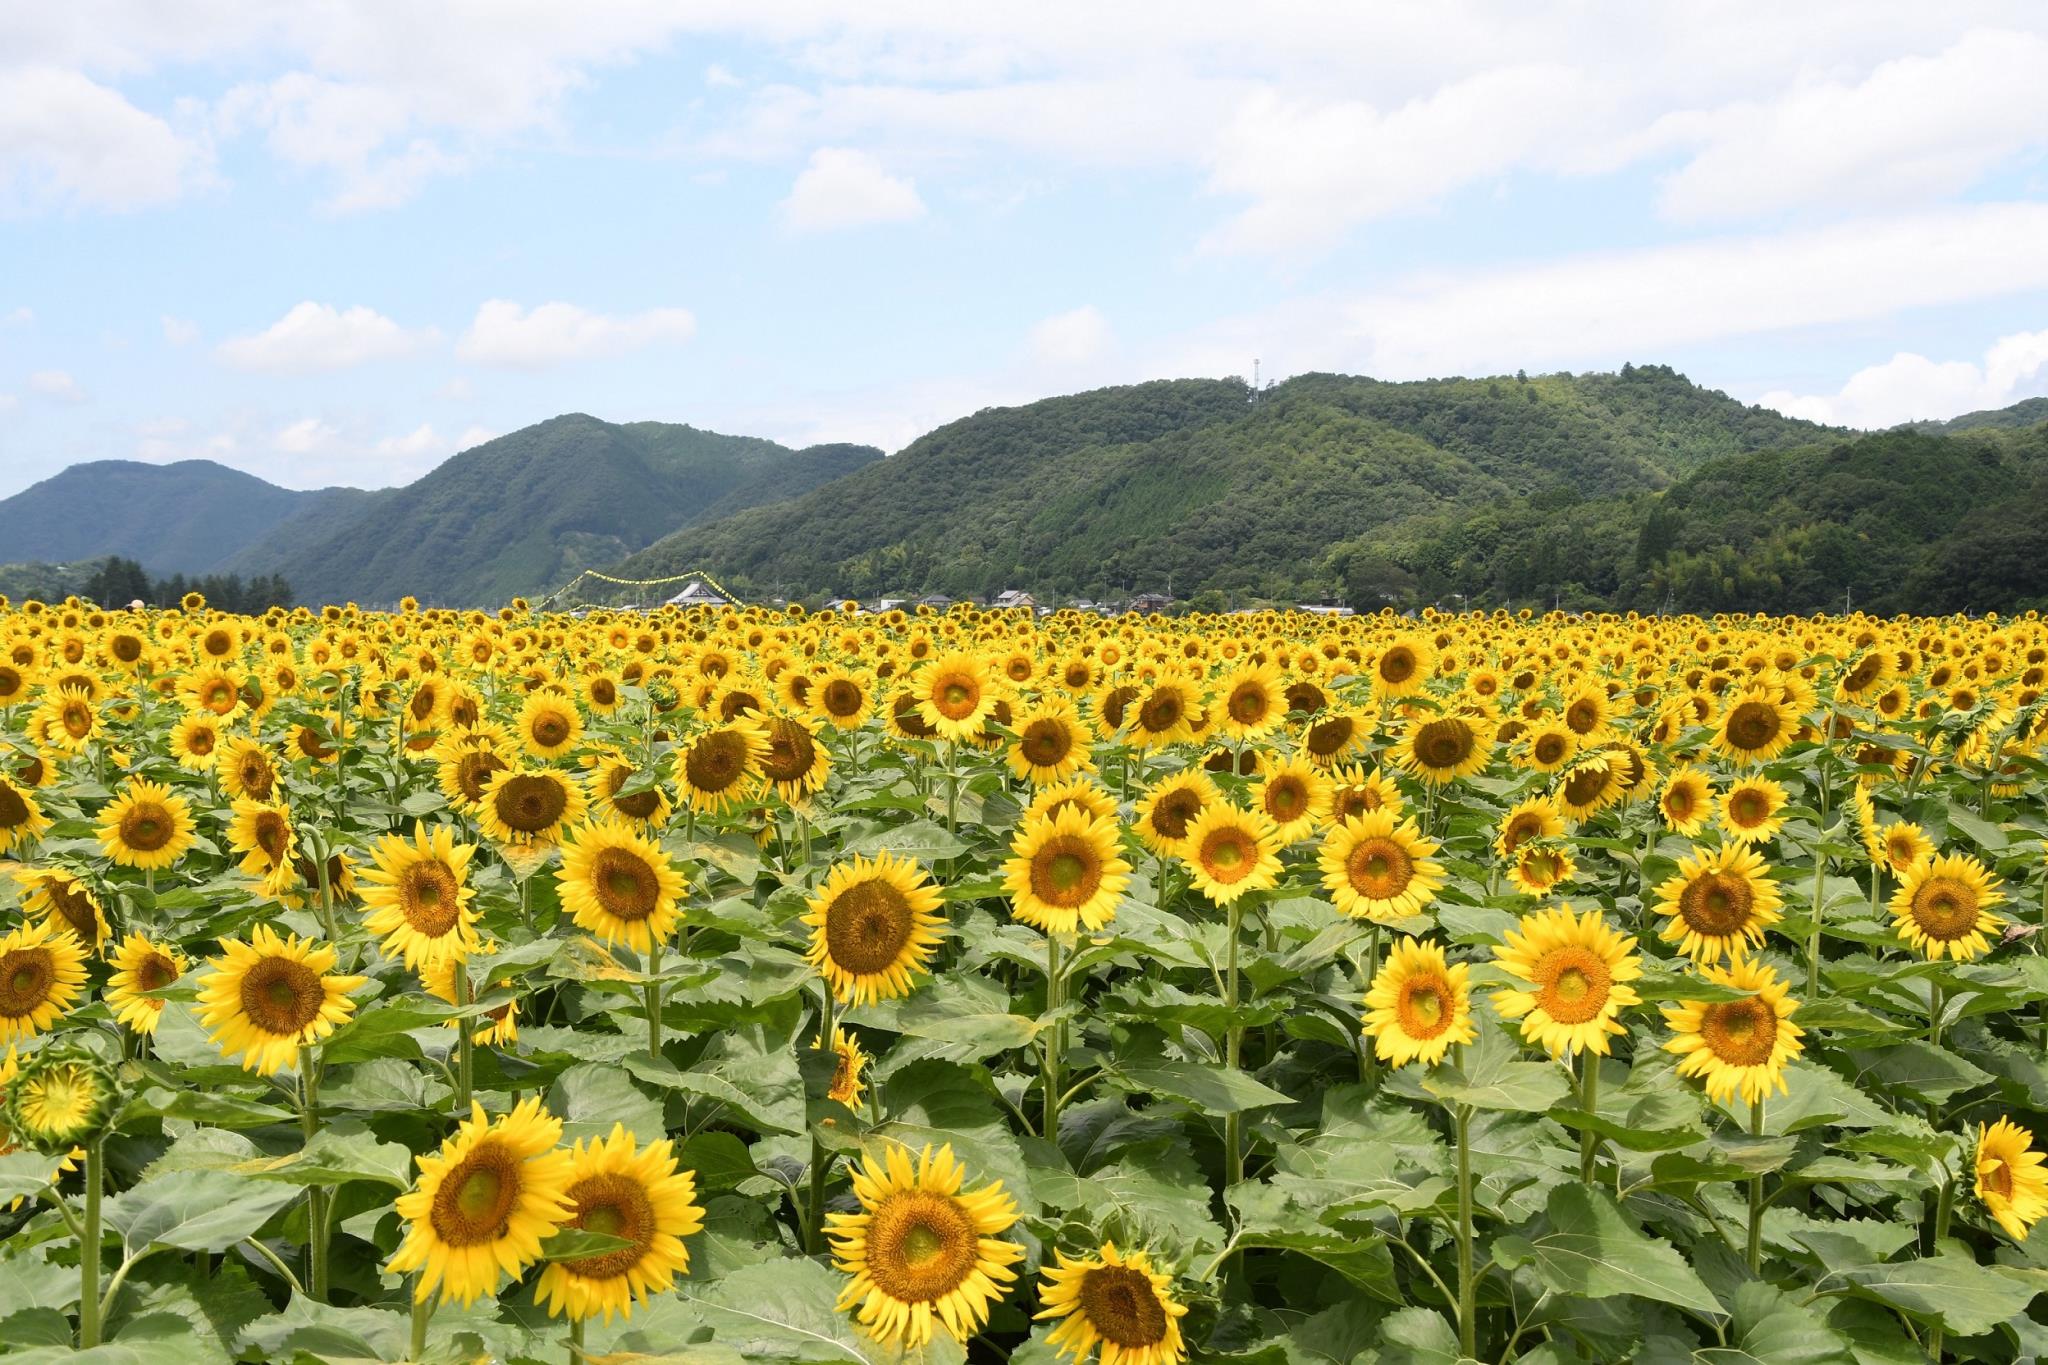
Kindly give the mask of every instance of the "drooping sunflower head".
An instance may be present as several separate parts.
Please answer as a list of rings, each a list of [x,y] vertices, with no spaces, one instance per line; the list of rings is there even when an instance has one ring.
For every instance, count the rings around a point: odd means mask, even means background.
[[[1938,960],[1945,956],[1961,962],[1989,952],[1988,934],[1997,931],[2001,921],[1989,909],[2004,899],[1997,878],[1979,861],[1967,855],[1951,854],[1925,857],[1906,870],[1889,906],[1901,939],[1928,958]]]
[[[2007,1117],[1990,1124],[1979,1123],[1974,1162],[1973,1188],[1980,1203],[2008,1235],[2019,1241],[2025,1241],[2032,1225],[2048,1213],[2048,1169],[2044,1169],[2044,1154],[2032,1148],[2033,1134]]]
[[[430,965],[445,957],[465,958],[479,947],[468,868],[477,846],[456,843],[452,826],[440,825],[430,830],[418,821],[411,839],[395,834],[383,836],[372,850],[373,867],[363,872],[362,902],[366,911],[365,928],[381,938],[384,955],[399,958],[408,970]]]
[[[674,937],[686,884],[658,842],[633,824],[605,819],[578,827],[564,844],[557,876],[561,902],[578,926],[606,943],[624,943],[643,954]]]
[[[1091,818],[1071,807],[1048,819],[1027,820],[1012,841],[1012,856],[1005,867],[1005,886],[1012,899],[1014,917],[1049,934],[1072,935],[1084,928],[1094,932],[1112,920],[1119,899],[1129,880],[1129,864],[1119,855],[1119,829],[1114,819]]]
[[[353,1014],[355,1003],[347,997],[368,978],[332,974],[338,956],[334,948],[290,935],[281,935],[266,924],[257,924],[248,941],[224,940],[198,995],[197,1014],[225,1055],[240,1056],[242,1066],[267,1077],[295,1062],[299,1046],[321,1040]]]
[[[633,1245],[591,1256],[549,1262],[536,1287],[536,1299],[547,1306],[551,1317],[565,1313],[575,1322],[597,1314],[630,1316],[633,1306],[669,1289],[676,1276],[688,1273],[689,1257],[683,1239],[702,1230],[705,1213],[696,1200],[694,1172],[680,1169],[670,1141],[664,1137],[641,1148],[622,1124],[615,1124],[608,1138],[586,1144],[580,1139],[571,1152],[566,1200],[572,1212],[563,1226],[624,1239]]]
[[[1057,1322],[1045,1342],[1062,1356],[1083,1360],[1100,1345],[1102,1361],[1127,1365],[1176,1365],[1186,1355],[1180,1320],[1189,1310],[1173,1297],[1171,1279],[1156,1269],[1146,1251],[1121,1252],[1113,1242],[1105,1242],[1091,1255],[1074,1258],[1055,1248],[1056,1264],[1043,1266],[1038,1319]]]
[[[763,765],[771,746],[766,730],[751,717],[745,716],[704,730],[683,744],[679,757],[680,788],[685,799],[695,809],[709,813],[726,811],[751,801],[763,783]]]
[[[1802,1030],[1790,1021],[1800,1004],[1789,997],[1787,984],[1759,959],[1745,957],[1724,968],[1704,967],[1701,976],[1713,984],[1752,993],[1738,999],[1707,1002],[1688,1000],[1663,1007],[1664,1019],[1674,1035],[1663,1048],[1681,1057],[1678,1073],[1702,1078],[1708,1095],[1717,1100],[1755,1102],[1787,1088],[1783,1074],[1786,1063],[1803,1050]]]
[[[587,804],[582,785],[563,773],[551,769],[521,765],[490,773],[485,779],[477,817],[482,833],[496,843],[506,845],[550,845],[559,842],[564,828],[582,820]]]
[[[1779,920],[1782,898],[1761,855],[1749,846],[1739,844],[1698,851],[1680,861],[1676,874],[1658,888],[1657,912],[1668,918],[1659,936],[1698,963],[1714,962],[1725,956],[1739,957],[1763,945],[1765,930]]]
[[[186,959],[175,945],[155,941],[140,932],[131,931],[115,950],[111,959],[114,970],[103,995],[118,1021],[139,1035],[154,1035],[166,1001],[146,994],[166,989],[179,981],[187,967]]]
[[[111,932],[110,923],[97,895],[83,878],[67,870],[55,867],[23,867],[14,868],[13,877],[22,888],[24,908],[34,915],[53,922],[79,940],[90,956],[100,953]]]
[[[1423,835],[1412,820],[1399,820],[1393,812],[1382,810],[1354,818],[1329,833],[1318,856],[1325,886],[1337,907],[1352,917],[1386,923],[1422,912],[1445,883],[1443,869],[1433,856],[1439,849],[1437,842]]]
[[[884,852],[871,861],[860,855],[836,865],[811,899],[803,921],[813,932],[807,957],[844,1003],[860,1004],[907,995],[917,975],[924,974],[944,932],[940,891],[916,863]]]
[[[0,939],[0,1044],[31,1038],[48,1029],[75,1004],[81,996],[86,978],[86,952],[80,941],[57,920],[48,917],[20,925]]]
[[[1640,1003],[1638,993],[1626,983],[1640,976],[1640,959],[1634,954],[1636,939],[1622,935],[1607,924],[1596,908],[1577,915],[1567,905],[1524,915],[1517,929],[1508,932],[1493,958],[1519,985],[1497,991],[1492,1000],[1503,1017],[1520,1020],[1524,1039],[1555,1056],[1589,1051],[1604,1056],[1610,1049],[1610,1038],[1626,1031],[1616,1020],[1623,1007]]]
[[[1377,1057],[1397,1067],[1417,1061],[1434,1066],[1442,1060],[1451,1045],[1471,1042],[1478,1036],[1471,1018],[1467,963],[1449,965],[1441,945],[1405,938],[1397,943],[1374,978],[1365,999],[1364,1033],[1374,1040]]]
[[[1560,842],[1546,839],[1525,841],[1508,871],[1509,880],[1525,895],[1542,896],[1561,884],[1570,881],[1577,871],[1576,863],[1566,846]]]
[[[843,1028],[835,1026],[831,1049],[835,1057],[834,1070],[828,1087],[827,1098],[858,1112],[865,1092],[864,1072],[869,1060],[858,1041]],[[814,1048],[824,1050],[824,1041],[821,1037],[813,1041]]]
[[[102,810],[99,820],[99,841],[110,858],[119,865],[146,870],[159,870],[172,866],[193,845],[193,822],[187,802],[164,785],[133,777],[123,787],[117,797]]]
[[[1180,856],[1189,869],[1193,886],[1214,902],[1223,906],[1250,892],[1267,890],[1276,885],[1280,869],[1278,832],[1270,818],[1259,812],[1246,812],[1222,800],[1209,804],[1189,826],[1185,847]]]
[[[1164,856],[1177,856],[1183,851],[1191,822],[1210,804],[1223,799],[1213,780],[1202,769],[1185,769],[1161,780],[1138,802],[1134,814],[1134,828],[1140,839],[1147,847]]]

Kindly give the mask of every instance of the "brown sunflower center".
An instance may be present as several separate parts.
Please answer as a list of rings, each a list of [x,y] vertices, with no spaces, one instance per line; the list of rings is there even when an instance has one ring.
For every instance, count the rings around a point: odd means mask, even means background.
[[[659,809],[661,797],[658,789],[652,788],[623,797],[616,794],[635,774],[634,768],[620,762],[609,768],[606,775],[607,793],[613,807],[624,815],[637,820],[651,820]]]
[[[1525,813],[1512,818],[1502,833],[1501,841],[1504,854],[1512,855],[1524,840],[1541,834],[1544,824],[1541,814]]]
[[[616,686],[610,678],[598,678],[591,683],[587,694],[596,705],[608,707],[614,705],[619,697]]]
[[[1976,930],[1979,917],[1979,901],[1976,891],[1965,882],[1949,877],[1937,876],[1926,880],[1912,895],[1910,914],[1927,938],[1944,942],[1962,939]]]
[[[1981,1167],[1977,1176],[1978,1185],[1984,1192],[2010,1200],[2014,1190],[2014,1179],[2010,1164],[2004,1160],[1994,1157]]]
[[[1563,800],[1570,806],[1581,807],[1589,806],[1600,798],[1605,792],[1611,777],[1610,771],[1604,766],[1596,763],[1580,768],[1567,778],[1562,789]]]
[[[334,756],[334,750],[326,744],[315,729],[310,726],[302,726],[295,733],[295,742],[301,753],[317,761],[323,761]]]
[[[1305,814],[1309,804],[1309,795],[1306,785],[1295,775],[1281,775],[1265,786],[1263,804],[1266,812],[1283,825]]]
[[[567,1192],[575,1212],[567,1224],[591,1232],[630,1240],[633,1246],[565,1262],[563,1267],[578,1276],[591,1279],[612,1279],[626,1274],[638,1263],[657,1231],[655,1211],[643,1184],[624,1174],[606,1173],[578,1180]]]
[[[1211,831],[1204,839],[1196,855],[1206,874],[1218,883],[1233,883],[1249,875],[1256,865],[1257,850],[1248,832],[1235,828],[1224,828]]]
[[[420,934],[430,938],[441,938],[456,926],[461,908],[460,889],[454,873],[447,864],[437,859],[415,863],[405,869],[399,889],[399,906],[409,926]]]
[[[1098,852],[1082,838],[1063,834],[1047,841],[1033,856],[1030,867],[1030,882],[1034,895],[1046,903],[1064,908],[1084,904],[1101,887],[1103,868]]]
[[[1597,703],[1588,699],[1578,699],[1566,708],[1563,718],[1566,725],[1573,733],[1584,736],[1591,733],[1598,727],[1601,717],[1601,709]]]
[[[1769,818],[1771,807],[1768,795],[1763,791],[1753,788],[1742,788],[1730,794],[1728,806],[1730,818],[1740,827],[1747,829],[1759,826]]]
[[[1157,689],[1140,705],[1137,722],[1138,728],[1149,733],[1159,734],[1170,730],[1180,724],[1186,713],[1185,699],[1176,688],[1166,687]]]
[[[169,811],[157,802],[144,800],[132,803],[122,814],[118,827],[122,844],[128,849],[142,853],[154,853],[169,844],[175,833],[175,823]]]
[[[1226,701],[1226,711],[1238,724],[1251,725],[1261,722],[1271,711],[1273,704],[1272,694],[1261,682],[1245,682],[1233,688]]]
[[[44,886],[47,902],[81,940],[88,944],[96,944],[99,936],[99,915],[97,906],[77,881],[51,879]]]
[[[445,1174],[432,1204],[430,1219],[436,1235],[451,1247],[466,1247],[495,1241],[507,1233],[509,1218],[522,1193],[522,1162],[515,1152],[498,1139],[487,1137]]]
[[[1397,1015],[1403,1033],[1415,1040],[1430,1040],[1444,1032],[1451,1023],[1450,992],[1448,981],[1433,975],[1405,982],[1399,1001]]]
[[[589,874],[589,885],[603,909],[616,918],[635,922],[646,919],[654,913],[660,901],[660,885],[655,870],[642,858],[630,850],[616,847],[601,849],[593,859]]]
[[[519,774],[503,778],[494,790],[493,802],[497,817],[516,834],[535,834],[552,828],[559,821],[567,807],[567,794],[558,779],[548,775]]]
[[[856,975],[878,974],[894,964],[911,939],[915,924],[915,910],[901,891],[886,880],[874,878],[845,887],[826,908],[826,937],[829,956],[840,968]]]
[[[1701,936],[1712,938],[1733,936],[1749,927],[1755,902],[1754,888],[1744,877],[1722,872],[1706,872],[1692,879],[1681,891],[1678,898],[1679,915],[1686,926]]]
[[[53,957],[48,948],[13,949],[0,958],[0,1017],[19,1018],[30,1014],[44,1004],[55,981],[56,969]]]
[[[1356,730],[1356,722],[1350,716],[1340,716],[1318,722],[1310,727],[1305,738],[1305,746],[1309,753],[1321,758],[1327,758],[1342,752],[1352,743]]]
[[[1597,1016],[1608,1000],[1612,978],[1607,962],[1590,950],[1574,944],[1551,950],[1536,965],[1537,1003],[1551,1019],[1564,1024],[1582,1023]]]
[[[1383,682],[1399,685],[1411,679],[1417,671],[1419,661],[1412,651],[1404,647],[1397,647],[1386,652],[1378,661],[1377,672]]]
[[[1743,1067],[1763,1065],[1770,1060],[1777,1038],[1777,1015],[1769,1004],[1757,996],[1741,1000],[1709,1003],[1702,1012],[1701,1036],[1714,1056],[1724,1064]]]
[[[1401,894],[1408,886],[1414,875],[1414,865],[1409,853],[1396,842],[1387,838],[1375,837],[1363,840],[1351,851],[1346,861],[1347,876],[1353,888],[1363,897],[1373,900],[1385,900]]]
[[[1725,736],[1732,746],[1745,751],[1761,750],[1775,740],[1782,730],[1781,719],[1775,707],[1765,702],[1752,700],[1739,703],[1731,710],[1724,727]]]
[[[509,766],[495,754],[487,750],[468,750],[460,756],[455,766],[455,783],[466,799],[472,802],[481,801],[483,783],[490,774],[506,770]]]
[[[274,787],[274,773],[266,757],[259,752],[250,752],[240,759],[237,769],[238,781],[247,795],[258,800],[267,799]]]
[[[1024,755],[1031,764],[1040,767],[1055,767],[1065,759],[1073,748],[1073,739],[1067,727],[1057,719],[1039,719],[1028,724],[1019,739]]]
[[[549,710],[537,714],[530,728],[530,734],[537,746],[549,749],[556,748],[567,742],[571,731],[571,724],[567,716],[560,712]]]
[[[68,701],[60,708],[59,717],[61,726],[72,739],[82,739],[91,733],[94,725],[94,715],[89,704],[79,701]]]
[[[135,967],[134,972],[137,989],[144,991],[161,990],[176,982],[179,974],[176,965],[171,958],[161,952],[152,952]],[[159,1009],[163,1002],[153,1002]]]
[[[1200,795],[1194,790],[1183,787],[1164,794],[1152,807],[1150,815],[1151,826],[1156,832],[1169,839],[1178,840],[1186,836],[1188,825],[1200,812],[1203,805]]]
[[[790,783],[798,781],[808,774],[816,757],[816,748],[811,736],[804,727],[785,717],[775,717],[768,724],[770,750],[762,765],[767,777],[778,783]]]
[[[748,755],[747,743],[737,732],[720,730],[703,735],[688,748],[684,764],[685,775],[695,789],[708,793],[719,793],[738,785],[746,775]]]
[[[822,706],[830,714],[841,719],[859,714],[863,701],[861,689],[850,680],[834,678],[822,690]]]
[[[1449,717],[1430,721],[1420,728],[1412,748],[1418,761],[1431,770],[1447,771],[1458,767],[1470,758],[1475,746],[1475,738],[1469,726],[1459,718]]]
[[[325,990],[319,974],[299,960],[275,955],[261,959],[246,971],[239,994],[243,1013],[256,1028],[276,1036],[296,1036],[319,1016],[325,1002]]]
[[[1666,815],[1672,820],[1682,822],[1691,819],[1698,807],[1697,797],[1689,784],[1679,784],[1668,789],[1664,797],[1663,808]]]
[[[929,1191],[909,1190],[888,1195],[873,1213],[867,1235],[867,1270],[877,1287],[889,1297],[903,1303],[929,1303],[945,1297],[963,1283],[976,1266],[980,1237],[973,1219],[955,1199]]]
[[[1078,1290],[1078,1299],[1089,1324],[1107,1341],[1130,1352],[1158,1346],[1165,1339],[1169,1320],[1148,1275],[1132,1266],[1106,1265],[1086,1270]]]
[[[25,798],[10,785],[0,783],[0,829],[8,829],[27,824],[30,818],[30,812]]]
[[[282,858],[289,840],[289,829],[284,818],[274,811],[264,811],[258,815],[254,823],[253,835],[256,846],[276,865]]]

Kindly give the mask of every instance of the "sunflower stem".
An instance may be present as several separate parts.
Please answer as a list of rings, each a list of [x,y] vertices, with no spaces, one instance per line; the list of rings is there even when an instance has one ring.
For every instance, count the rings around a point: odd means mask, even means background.
[[[584,1319],[572,1316],[568,1328],[568,1365],[579,1365],[585,1358]]]
[[[1054,1019],[1047,1030],[1043,1053],[1043,1091],[1040,1136],[1049,1141],[1056,1141],[1058,1116],[1061,1104],[1060,1089],[1063,1046],[1063,1024]],[[1062,985],[1060,947],[1058,936],[1048,931],[1046,938],[1046,1011],[1050,1020],[1062,1005]]]
[[[662,1003],[662,983],[657,979],[662,949],[660,939],[652,939],[647,956],[647,968],[650,979],[644,986],[644,1002],[647,1016],[650,1057],[660,1060],[662,1027],[661,1013]]]
[[[1753,1275],[1760,1274],[1761,1256],[1762,1220],[1765,1204],[1763,1188],[1763,1176],[1759,1174],[1750,1179],[1749,1188],[1747,1244],[1746,1249],[1747,1263]],[[1764,1128],[1765,1108],[1764,1098],[1760,1095],[1752,1100],[1749,1129],[1752,1136],[1761,1136]]]
[[[322,926],[330,945],[338,945],[338,923],[333,902],[333,890],[329,865],[329,853],[324,836],[312,850],[314,856]]]
[[[1367,934],[1367,950],[1365,976],[1366,991],[1370,992],[1379,971],[1380,949],[1380,926],[1376,921],[1371,924]],[[1379,1082],[1379,1065],[1376,1048],[1369,1043],[1363,1050],[1361,1062],[1361,1080],[1367,1088],[1368,1095],[1375,1093]]]
[[[805,1207],[804,1242],[806,1253],[813,1256],[822,1254],[824,1247],[823,1235],[825,1191],[831,1157],[814,1131],[812,1138],[808,1179],[808,1199]],[[835,1000],[831,984],[821,978],[819,982],[821,999],[819,1046],[828,1051],[835,1050]]]
[[[946,747],[946,775],[947,779],[946,826],[949,835],[953,835],[957,828],[957,802],[959,782],[958,763],[958,742],[948,741]]]
[[[1931,1045],[1939,1046],[1942,1034],[1942,1017],[1944,1012],[1946,993],[1942,983],[1937,977],[1929,977],[1930,994],[1927,1039]]]
[[[2036,1005],[2039,1024],[2039,1048],[2044,1053],[2048,1053],[2048,998]],[[2048,881],[2044,881],[2041,914],[2041,931],[2043,944],[2048,944]]]
[[[434,1311],[435,1301],[432,1295],[419,1293],[417,1287],[411,1313],[410,1344],[407,1357],[409,1361],[418,1362],[424,1357],[429,1323]]]
[[[1458,1104],[1454,1109],[1457,1162],[1458,1232],[1458,1316],[1462,1356],[1476,1359],[1476,1285],[1473,1250],[1474,1228],[1469,1129],[1473,1111],[1470,1105]]]
[[[1240,1066],[1243,1029],[1237,1018],[1240,991],[1239,972],[1239,943],[1244,912],[1244,897],[1231,900],[1227,915],[1227,951],[1225,980],[1226,1032],[1226,1066],[1234,1072]],[[1243,1181],[1242,1112],[1232,1112],[1225,1117],[1225,1191]]]
[[[308,1281],[312,1298],[324,1303],[328,1295],[328,1266],[326,1189],[318,1185],[309,1185],[307,1191],[307,1233]],[[318,1063],[314,1047],[303,1044],[298,1049],[298,1065],[300,1080],[300,1122],[303,1147],[312,1143],[318,1129]],[[466,1030],[468,1021],[462,1021],[461,1027]],[[458,976],[465,970],[458,964]]]
[[[474,1081],[474,1046],[472,1021],[467,1015],[457,1017],[458,1038],[457,1046],[456,1089],[454,1115],[458,1122],[467,1117],[471,1109]],[[453,985],[458,1011],[473,1003],[473,993],[466,960],[457,960],[453,973]]]
[[[1589,1116],[1597,1114],[1600,1058],[1588,1048],[1580,1053],[1581,1083],[1580,1106]],[[1589,1126],[1580,1133],[1580,1172],[1582,1183],[1592,1185],[1596,1161],[1597,1133]]]
[[[1817,838],[1813,850],[1814,872],[1810,911],[1812,920],[1808,942],[1808,972],[1806,993],[1809,999],[1819,994],[1821,967],[1824,878],[1827,861]]]
[[[1932,1253],[1939,1256],[1942,1241],[1947,1237],[1953,1205],[1955,1183],[1953,1179],[1945,1176],[1941,1189],[1935,1213]],[[1942,1360],[1944,1334],[1942,1324],[1938,1321],[1931,1327],[1927,1344],[1927,1353],[1937,1364]]]
[[[84,1173],[84,1210],[79,1240],[80,1256],[80,1288],[78,1341],[80,1350],[92,1349],[101,1342],[101,1302],[99,1288],[101,1265],[101,1203],[104,1174],[103,1137],[87,1143]]]

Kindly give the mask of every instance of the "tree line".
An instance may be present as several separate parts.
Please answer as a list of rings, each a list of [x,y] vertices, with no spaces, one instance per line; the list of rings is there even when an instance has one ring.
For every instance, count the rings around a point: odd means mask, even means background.
[[[210,606],[229,612],[256,615],[274,606],[291,606],[294,600],[291,586],[281,574],[254,576],[247,580],[236,574],[209,574],[190,578],[179,572],[163,578],[154,578],[135,560],[112,555],[101,562],[85,584],[83,595],[105,607],[121,607],[138,600],[151,607],[165,608],[177,605],[188,592],[199,592]]]

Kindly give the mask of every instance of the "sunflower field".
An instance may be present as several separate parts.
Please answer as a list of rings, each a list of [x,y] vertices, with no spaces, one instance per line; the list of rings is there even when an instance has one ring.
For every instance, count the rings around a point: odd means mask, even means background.
[[[2048,622],[2025,619],[1191,616],[722,612],[212,611],[192,597],[170,612],[0,601],[0,1345],[9,1358],[156,1361],[1058,1362],[1667,1362],[1874,1365],[2048,1356],[2048,1098]]]

